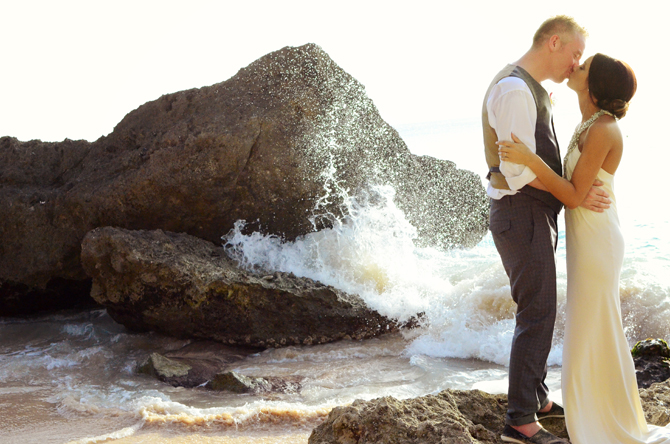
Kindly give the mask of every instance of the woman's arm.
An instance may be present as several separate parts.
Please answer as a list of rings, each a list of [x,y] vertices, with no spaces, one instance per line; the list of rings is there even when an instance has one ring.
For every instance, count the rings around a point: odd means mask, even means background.
[[[536,177],[534,180],[527,184],[535,188],[545,191],[549,191],[540,180]]]
[[[573,173],[571,182],[558,175],[542,161],[542,159],[527,148],[512,134],[515,143],[503,141],[498,143],[501,156],[505,156],[505,160],[526,165],[531,168],[541,182],[550,192],[570,209],[575,208],[581,204],[589,191],[613,144],[608,125],[597,122],[588,130],[580,158]]]

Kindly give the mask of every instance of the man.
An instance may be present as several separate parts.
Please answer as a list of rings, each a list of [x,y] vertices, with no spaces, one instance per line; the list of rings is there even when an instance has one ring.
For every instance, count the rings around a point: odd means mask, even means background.
[[[503,441],[518,443],[541,443],[564,442],[543,429],[537,419],[563,416],[563,409],[551,401],[545,381],[547,370],[547,359],[551,346],[556,313],[556,276],[555,255],[557,236],[557,216],[563,205],[547,191],[527,166],[508,163],[499,158],[496,140],[512,140],[512,133],[534,151],[558,174],[562,175],[562,164],[554,129],[550,98],[540,83],[548,79],[560,84],[577,68],[585,47],[586,30],[569,17],[557,16],[544,22],[535,34],[532,47],[516,62],[506,67],[496,75],[486,94],[483,109],[483,126],[486,157],[489,169],[487,194],[491,197],[490,230],[510,281],[512,296],[517,305],[516,326],[510,355],[507,423],[502,436]],[[596,183],[582,205],[595,212],[610,207],[607,193],[596,187]]]

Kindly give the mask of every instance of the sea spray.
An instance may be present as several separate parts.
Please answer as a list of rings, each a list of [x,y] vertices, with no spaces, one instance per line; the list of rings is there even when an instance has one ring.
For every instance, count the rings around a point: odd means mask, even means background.
[[[404,334],[411,342],[404,353],[409,356],[420,355],[435,357],[475,358],[507,366],[513,333],[516,307],[511,298],[509,282],[489,234],[473,249],[444,251],[416,246],[417,231],[394,202],[395,190],[388,186],[372,186],[354,196],[338,185],[332,165],[323,172],[324,194],[314,207],[311,220],[315,231],[288,243],[277,237],[258,233],[243,234],[244,221],[239,221],[224,239],[229,254],[245,268],[264,272],[283,271],[314,279],[348,292],[359,294],[370,307],[385,315],[403,321],[421,313],[420,327]],[[629,238],[621,285],[622,313],[626,332],[631,342],[650,336],[668,338],[670,334],[670,261],[666,258],[670,243],[657,238],[661,222],[627,228],[637,235]],[[561,365],[566,283],[564,233],[561,229],[557,254],[558,310],[553,344],[549,359],[549,365]],[[341,202],[337,212],[325,212],[326,204]],[[330,227],[316,231],[317,226]],[[652,231],[657,234],[649,240]]]
[[[258,272],[290,272],[302,277],[308,277],[347,292],[360,295],[370,307],[387,316],[403,321],[419,315],[422,320],[418,329],[405,334],[414,340],[405,353],[462,358],[476,358],[501,364],[506,363],[513,326],[514,306],[509,294],[509,285],[497,255],[486,242],[471,250],[454,250],[449,252],[416,246],[417,231],[394,202],[395,190],[389,186],[373,186],[352,196],[333,179],[335,172],[332,168],[325,173],[323,197],[317,201],[311,219],[315,231],[290,242],[285,241],[276,236],[257,233],[243,234],[245,221],[238,221],[233,229],[223,238],[229,255],[237,261],[241,267]],[[337,213],[322,211],[331,201],[340,201],[341,205]],[[330,226],[316,232],[316,226]]]

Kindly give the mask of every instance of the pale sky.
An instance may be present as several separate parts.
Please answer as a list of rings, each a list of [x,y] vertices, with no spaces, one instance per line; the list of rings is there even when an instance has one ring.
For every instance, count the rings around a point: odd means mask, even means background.
[[[635,104],[638,110],[649,105],[647,116],[660,114],[670,65],[662,36],[669,8],[668,1],[589,1],[541,2],[535,1],[346,1],[179,1],[30,1],[0,0],[2,55],[3,64],[0,70],[0,136],[9,135],[24,140],[60,141],[66,138],[94,140],[109,133],[128,112],[161,95],[224,81],[257,58],[285,46],[298,46],[309,42],[318,44],[343,68],[362,83],[384,117],[392,125],[462,118],[479,118],[481,98],[492,76],[506,63],[514,61],[528,49],[533,33],[543,20],[558,13],[571,15],[590,31],[585,56],[599,51],[627,61],[637,72],[639,87]],[[563,85],[544,85],[555,93],[558,105],[577,112],[575,95]]]

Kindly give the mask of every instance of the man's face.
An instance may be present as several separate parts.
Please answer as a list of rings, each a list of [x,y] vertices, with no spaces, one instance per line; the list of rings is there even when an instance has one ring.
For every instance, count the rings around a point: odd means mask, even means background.
[[[572,72],[579,66],[579,62],[585,49],[585,39],[583,35],[579,34],[569,34],[563,36],[560,40],[554,53],[554,57],[555,61],[553,65],[554,67],[552,80],[558,83],[562,82],[569,77]]]

